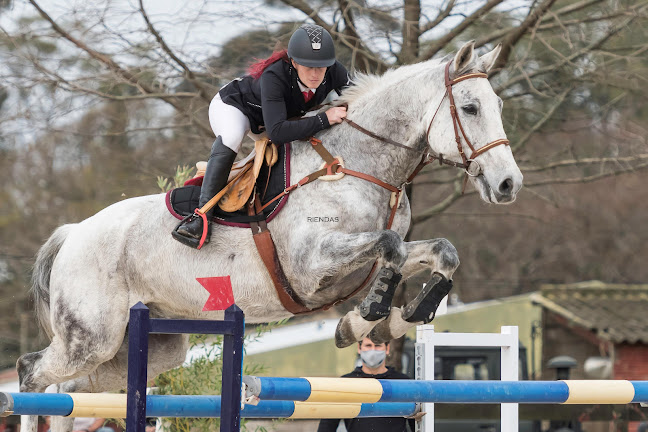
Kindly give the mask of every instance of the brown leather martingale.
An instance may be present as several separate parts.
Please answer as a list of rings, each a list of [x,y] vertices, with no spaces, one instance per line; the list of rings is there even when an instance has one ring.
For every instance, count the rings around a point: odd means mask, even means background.
[[[260,256],[270,276],[280,301],[284,308],[295,315],[310,312],[310,309],[304,305],[292,288],[282,268],[272,237],[265,220],[257,222],[250,222],[254,241]],[[253,204],[251,201],[248,206],[248,215],[254,215],[260,212],[260,204],[259,195],[256,193]]]
[[[372,279],[377,265],[376,261],[367,276],[360,286],[351,293],[344,297],[328,304],[315,308],[311,309],[305,306],[290,284],[283,270],[270,232],[265,221],[250,222],[254,241],[260,256],[270,276],[282,306],[288,311],[294,315],[299,315],[328,309],[350,298],[366,286]],[[258,195],[256,195],[254,205],[251,202],[248,207],[248,212],[251,216],[260,212],[260,203]]]
[[[276,250],[270,231],[266,230],[252,235],[256,246],[272,280],[281,303],[285,309],[295,315],[311,312],[312,311],[303,304],[292,288],[285,275],[278,257]]]

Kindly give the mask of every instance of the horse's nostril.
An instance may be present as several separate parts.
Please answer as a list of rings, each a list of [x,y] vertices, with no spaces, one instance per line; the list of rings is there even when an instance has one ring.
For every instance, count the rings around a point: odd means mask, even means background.
[[[501,194],[506,196],[511,195],[513,188],[513,182],[511,178],[508,178],[503,181],[502,182],[499,187],[499,191]]]

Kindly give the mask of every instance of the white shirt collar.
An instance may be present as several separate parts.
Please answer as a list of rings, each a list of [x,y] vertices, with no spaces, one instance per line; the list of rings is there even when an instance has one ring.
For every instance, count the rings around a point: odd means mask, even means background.
[[[315,93],[317,89],[315,89],[309,88],[305,86],[298,80],[297,82],[301,92],[306,92],[310,90],[311,91],[314,93]]]

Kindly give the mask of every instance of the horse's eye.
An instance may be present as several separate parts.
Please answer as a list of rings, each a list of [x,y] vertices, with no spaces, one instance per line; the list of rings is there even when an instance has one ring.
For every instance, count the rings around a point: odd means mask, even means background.
[[[471,115],[476,115],[477,113],[477,109],[476,105],[472,104],[467,104],[469,105],[462,106],[462,109],[466,114]]]

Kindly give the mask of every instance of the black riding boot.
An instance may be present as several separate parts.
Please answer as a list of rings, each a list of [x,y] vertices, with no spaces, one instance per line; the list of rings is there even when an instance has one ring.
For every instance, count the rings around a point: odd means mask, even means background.
[[[220,136],[218,136],[213,144],[210,156],[207,165],[201,188],[199,202],[199,207],[203,206],[225,186],[232,166],[236,157],[237,153],[232,150],[223,144]],[[203,232],[203,219],[198,216],[194,215],[185,220],[174,230],[172,234],[175,239],[191,247],[197,248]],[[205,214],[209,224],[209,220],[213,213],[215,206]],[[205,243],[209,242],[211,231],[211,225],[209,229]]]

